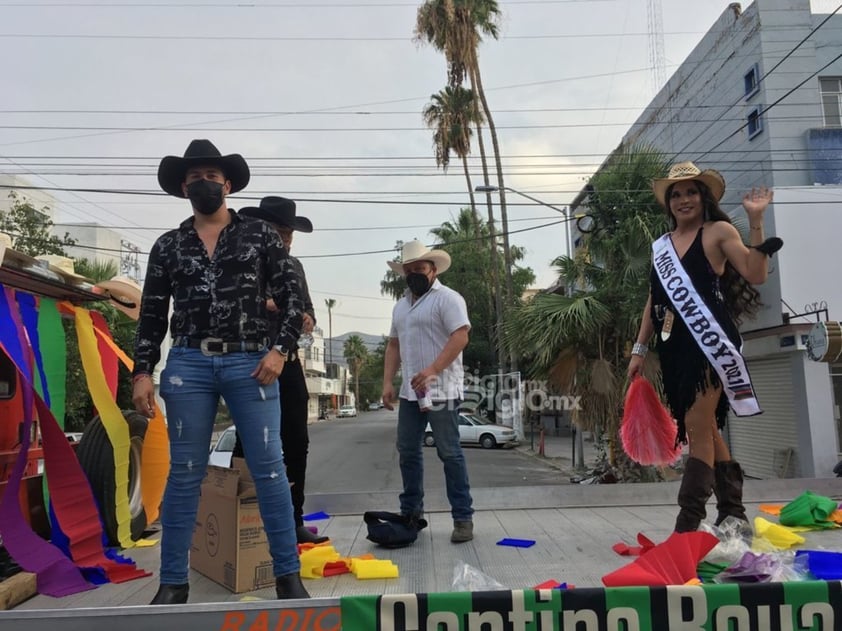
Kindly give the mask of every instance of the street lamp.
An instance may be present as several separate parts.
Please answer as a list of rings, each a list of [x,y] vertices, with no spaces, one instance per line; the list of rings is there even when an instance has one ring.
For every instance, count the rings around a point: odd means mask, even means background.
[[[568,256],[572,257],[573,253],[571,238],[570,220],[571,220],[569,207],[560,208],[516,189],[506,186],[504,190],[517,194],[536,203],[547,207],[565,216],[565,229],[566,247],[568,250]],[[496,186],[478,186],[474,188],[476,192],[496,192],[501,189]]]

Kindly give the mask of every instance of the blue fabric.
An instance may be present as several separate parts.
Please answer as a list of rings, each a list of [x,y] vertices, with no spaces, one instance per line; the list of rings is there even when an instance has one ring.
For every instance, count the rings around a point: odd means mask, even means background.
[[[400,508],[402,514],[410,516],[423,516],[423,478],[423,439],[427,422],[429,423],[434,437],[437,453],[444,466],[446,489],[453,519],[459,521],[470,521],[473,515],[472,500],[465,459],[459,440],[457,401],[437,402],[433,410],[422,412],[417,402],[401,398],[399,405],[397,436],[397,447],[404,491],[400,494]]]
[[[276,384],[261,387],[252,374],[267,350],[205,357],[199,349],[177,347],[170,350],[160,384],[160,393],[166,404],[171,466],[161,510],[162,538],[160,582],[164,584],[183,584],[188,582],[188,556],[199,499],[200,487],[206,471],[210,444],[219,398],[223,397],[234,419],[243,444],[245,459],[255,483],[260,511],[269,543],[275,577],[297,572],[300,568],[290,493],[281,449],[279,390]]]

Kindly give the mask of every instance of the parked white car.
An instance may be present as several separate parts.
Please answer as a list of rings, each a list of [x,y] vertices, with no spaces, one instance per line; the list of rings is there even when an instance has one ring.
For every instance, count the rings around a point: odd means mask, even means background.
[[[519,442],[513,429],[508,426],[494,424],[483,418],[475,415],[459,413],[459,432],[461,444],[479,445],[488,449],[496,447],[515,447]],[[435,440],[429,422],[425,429],[424,444],[430,447],[435,446]]]
[[[357,411],[354,405],[344,405],[340,407],[337,416],[338,418],[357,417]]]
[[[208,464],[223,467],[230,467],[232,455],[236,440],[236,432],[234,426],[230,426],[223,431],[216,442],[211,449]]]

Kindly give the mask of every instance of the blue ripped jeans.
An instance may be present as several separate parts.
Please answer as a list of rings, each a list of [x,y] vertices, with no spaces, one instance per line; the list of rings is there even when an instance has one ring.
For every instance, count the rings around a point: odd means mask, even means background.
[[[207,357],[198,349],[175,347],[170,350],[160,381],[160,393],[166,404],[168,433],[170,442],[170,470],[161,509],[162,538],[160,584],[183,584],[188,582],[188,558],[198,506],[201,484],[206,472],[211,438],[220,395],[224,398],[242,439],[246,462],[255,482],[259,507],[268,539],[275,577],[300,571],[290,493],[283,461],[280,437],[280,414],[278,383],[261,387],[251,374],[267,351],[241,352]]]
[[[459,440],[457,401],[436,402],[433,410],[422,412],[417,402],[400,398],[399,405],[396,447],[399,453],[399,462],[403,483],[403,491],[400,495],[400,509],[402,514],[419,516],[423,514],[424,474],[423,439],[428,422],[435,438],[435,447],[444,467],[447,497],[451,506],[452,519],[460,521],[470,521],[473,515],[472,500],[465,459]]]

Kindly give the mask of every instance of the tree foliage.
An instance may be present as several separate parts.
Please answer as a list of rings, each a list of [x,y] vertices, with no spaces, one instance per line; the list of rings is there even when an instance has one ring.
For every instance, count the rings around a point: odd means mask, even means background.
[[[51,232],[53,224],[49,217],[49,207],[43,207],[37,210],[30,201],[20,196],[15,191],[11,191],[8,197],[12,200],[10,210],[6,213],[0,215],[0,231],[9,233],[12,238],[12,248],[32,257],[45,254],[66,255],[65,247],[76,245],[75,240],[67,233],[61,238],[54,236]]]
[[[343,354],[354,377],[355,383],[355,395],[357,407],[361,405],[360,390],[360,384],[361,370],[365,362],[368,355],[368,351],[362,338],[357,335],[351,335],[345,340],[343,348]]]
[[[572,258],[560,255],[554,262],[562,286],[575,288],[569,295],[538,294],[531,302],[515,309],[507,320],[503,337],[507,347],[521,355],[521,365],[528,366],[531,376],[547,380],[560,392],[581,396],[581,410],[573,418],[583,428],[612,436],[616,432],[625,384],[625,371],[632,341],[637,333],[648,292],[648,277],[651,261],[651,243],[667,229],[665,214],[651,193],[651,180],[664,174],[667,168],[666,158],[654,149],[639,146],[617,150],[590,181],[591,190],[586,210],[594,219],[595,231],[585,235],[583,244]],[[647,371],[655,368],[650,362]]]

